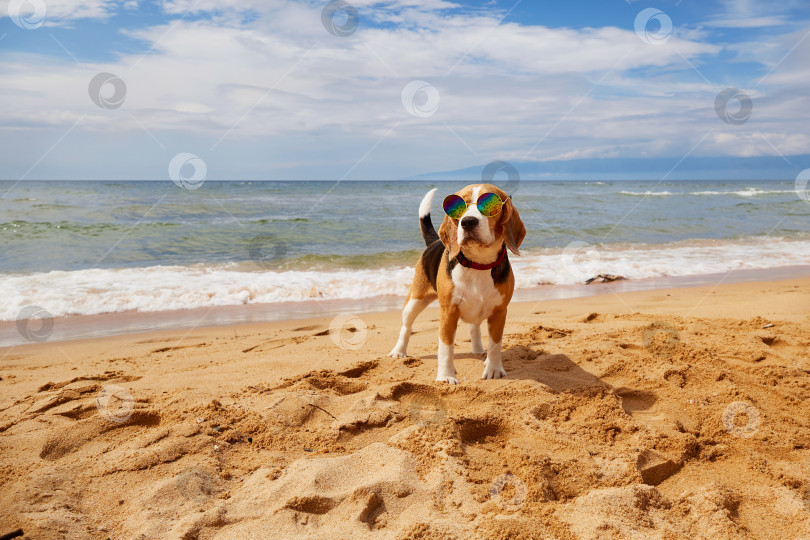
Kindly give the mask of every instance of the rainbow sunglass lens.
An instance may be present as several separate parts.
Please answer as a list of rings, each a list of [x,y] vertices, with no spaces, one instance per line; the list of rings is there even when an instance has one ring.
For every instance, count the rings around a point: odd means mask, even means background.
[[[493,217],[499,214],[501,211],[503,203],[499,196],[494,193],[485,193],[478,198],[477,206],[482,215],[489,217]]]
[[[446,214],[453,219],[458,219],[463,216],[466,210],[466,204],[463,198],[456,194],[451,194],[446,197],[443,202],[443,207]]]

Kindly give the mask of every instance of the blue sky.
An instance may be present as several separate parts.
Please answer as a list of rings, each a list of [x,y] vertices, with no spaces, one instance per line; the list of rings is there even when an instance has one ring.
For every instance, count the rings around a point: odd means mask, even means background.
[[[810,153],[810,5],[797,0],[771,4],[754,0],[630,2],[624,0],[455,2],[448,0],[356,0],[335,15],[338,26],[354,8],[359,17],[356,29],[343,37],[329,32],[321,19],[327,2],[274,0],[26,0],[1,0],[0,9],[0,89],[5,107],[0,112],[0,179],[168,179],[170,161],[180,152],[200,156],[210,179],[399,179],[436,171],[458,170],[499,160],[516,163],[570,160],[631,160],[643,157],[666,165],[694,157],[784,157],[786,176],[795,172],[790,156]],[[740,91],[719,113],[715,99],[726,87]],[[100,73],[112,74],[101,78],[91,99],[91,80]],[[122,81],[126,91],[116,96],[112,78]],[[737,111],[747,98],[753,109]]]

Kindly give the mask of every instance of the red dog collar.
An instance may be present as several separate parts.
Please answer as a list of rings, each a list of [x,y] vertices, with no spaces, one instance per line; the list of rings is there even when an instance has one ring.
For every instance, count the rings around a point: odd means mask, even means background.
[[[503,262],[506,257],[506,246],[503,245],[498,258],[495,262],[488,264],[482,264],[474,262],[468,259],[460,251],[456,259],[462,266],[478,270],[489,270],[496,267]]]

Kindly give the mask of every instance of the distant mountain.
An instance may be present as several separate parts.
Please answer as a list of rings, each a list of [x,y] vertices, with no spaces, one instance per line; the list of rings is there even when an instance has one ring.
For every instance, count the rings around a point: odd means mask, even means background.
[[[794,180],[799,172],[810,167],[810,153],[783,157],[774,156],[740,157],[687,157],[681,161],[682,157],[664,158],[605,158],[547,161],[541,162],[517,161],[509,163],[518,173],[521,180],[661,180],[664,176],[668,180]],[[422,174],[409,178],[415,180],[481,180],[486,163],[463,169]],[[500,171],[495,177],[499,182],[507,179],[506,171]]]

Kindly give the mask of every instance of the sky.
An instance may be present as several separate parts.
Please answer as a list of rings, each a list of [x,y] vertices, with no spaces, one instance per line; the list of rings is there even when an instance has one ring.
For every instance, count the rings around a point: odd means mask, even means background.
[[[346,2],[267,0],[0,0],[0,178],[10,180],[57,179],[188,179],[391,180],[485,165],[495,160],[516,163],[647,159],[669,165],[694,158],[738,158],[778,156],[789,172],[796,168],[790,157],[810,153],[810,5],[804,0],[769,2],[754,0],[629,0],[547,1],[354,0]]]

